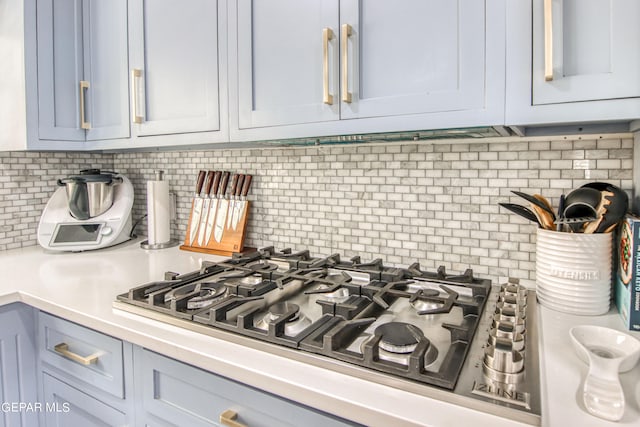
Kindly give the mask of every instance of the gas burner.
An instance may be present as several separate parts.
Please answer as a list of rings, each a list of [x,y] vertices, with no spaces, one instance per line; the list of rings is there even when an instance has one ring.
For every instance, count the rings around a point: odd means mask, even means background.
[[[260,319],[256,325],[257,328],[264,330],[269,330],[269,325],[281,321],[285,321],[284,331],[285,335],[293,337],[297,335],[313,323],[300,311],[300,307],[296,304],[289,302],[280,302],[272,305],[268,308],[268,312]]]
[[[316,288],[316,291],[327,290],[326,292],[321,293],[318,297],[319,299],[331,302],[337,303],[341,303],[346,301],[350,296],[349,290],[346,288],[339,288],[328,293],[329,288],[330,289],[328,285],[322,284]]]
[[[380,336],[379,348],[392,353],[397,353],[401,354],[410,353],[416,348],[419,341],[424,337],[421,331],[409,324],[401,322],[391,322],[378,326],[375,330],[375,335]]]
[[[228,283],[234,285],[243,285],[254,286],[259,284],[262,283],[263,279],[260,275],[250,275],[245,277],[237,278],[232,278],[228,280]]]
[[[410,299],[410,305],[419,313],[433,313],[433,311],[443,309],[444,304],[436,300],[431,299],[434,297],[438,297],[440,294],[437,290],[433,289],[419,290],[419,296],[414,299]],[[424,299],[419,297],[426,297],[430,299]]]
[[[421,330],[415,326],[404,322],[389,322],[376,327],[374,334],[374,339],[379,336],[378,349],[378,355],[381,360],[392,362],[408,366],[410,356],[418,346],[419,342],[426,342],[427,348],[424,357],[424,366],[432,365],[436,360],[438,356],[438,349],[426,338]]]
[[[196,288],[197,292],[199,286],[199,295],[195,296],[187,301],[187,309],[198,309],[207,307],[226,296],[227,292],[227,288],[224,284],[212,282],[198,284]]]
[[[279,267],[277,264],[273,263],[268,260],[260,259],[261,260],[254,261],[249,263],[243,266],[253,271],[260,272],[276,271]]]
[[[219,300],[227,294],[227,289],[222,283],[216,282],[200,282],[195,284],[190,284],[171,290],[164,295],[164,300],[165,304],[169,304],[174,301],[184,298],[188,298],[186,308],[189,309],[197,309],[206,307]]]

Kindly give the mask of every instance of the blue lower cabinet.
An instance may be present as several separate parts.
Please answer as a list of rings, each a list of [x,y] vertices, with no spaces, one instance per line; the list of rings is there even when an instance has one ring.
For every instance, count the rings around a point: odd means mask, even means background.
[[[178,426],[240,426],[245,425],[253,427],[268,426],[313,426],[324,427],[353,425],[346,421],[224,378],[135,346],[134,351],[134,368],[137,384],[137,425]]]
[[[119,426],[129,426],[126,415],[89,395],[45,373],[42,377],[43,381],[44,399],[46,407],[44,411],[44,418],[46,426],[66,427]]]
[[[38,413],[39,403],[37,398],[36,373],[35,326],[34,310],[30,307],[19,303],[15,303],[0,307],[0,361],[0,396],[2,407],[0,414],[0,427],[29,427],[38,425]]]

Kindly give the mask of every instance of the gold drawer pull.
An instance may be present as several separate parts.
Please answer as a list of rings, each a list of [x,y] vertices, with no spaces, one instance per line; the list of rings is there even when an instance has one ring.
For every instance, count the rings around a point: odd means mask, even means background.
[[[350,103],[352,102],[352,94],[349,92],[348,87],[348,39],[352,34],[352,27],[348,24],[343,24],[341,27],[341,40],[342,46],[341,50],[342,56],[342,75],[341,73],[342,80],[341,84],[342,88],[342,95],[341,97],[343,102]]]
[[[140,106],[140,100],[144,98],[141,95],[141,81],[143,77],[143,73],[141,69],[132,69],[131,73],[132,75],[132,86],[132,122],[136,124],[142,124],[144,121],[144,116],[139,112],[143,109],[139,108]]]
[[[553,22],[552,9],[552,0],[544,0],[543,6],[544,10],[544,71],[545,81],[553,81],[553,39],[552,26]]]
[[[323,67],[323,103],[330,105],[334,104],[333,103],[333,97],[330,93],[329,82],[329,41],[333,39],[333,31],[329,28],[324,28],[322,33],[323,35],[323,59],[322,63]]]
[[[240,423],[236,421],[238,415],[234,410],[228,409],[220,414],[219,420],[224,426],[231,427],[248,427],[244,424]]]
[[[81,129],[90,130],[91,128],[91,123],[86,120],[85,94],[85,90],[86,92],[90,87],[90,83],[87,81],[79,81],[80,91],[80,125]]]
[[[70,351],[67,343],[60,343],[54,346],[55,352],[69,359],[79,363],[83,365],[88,365],[98,362],[99,354],[97,353],[84,357]]]

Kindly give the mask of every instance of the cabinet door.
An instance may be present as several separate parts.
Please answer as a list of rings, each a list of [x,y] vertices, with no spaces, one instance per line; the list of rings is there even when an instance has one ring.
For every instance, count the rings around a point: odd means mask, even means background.
[[[45,407],[43,408],[45,425],[49,427],[59,426],[72,427],[91,427],[124,426],[129,424],[126,415],[89,395],[45,373],[43,377],[43,384]]]
[[[231,412],[237,414],[238,425],[246,425],[254,427],[265,426],[347,427],[354,424],[257,390],[149,351],[136,347],[134,351],[134,368],[136,375],[137,404],[141,405],[139,416],[147,425],[205,427],[232,424],[220,421],[222,417],[229,417]]]
[[[439,0],[406,0],[391,2],[384,0],[341,0],[340,5],[342,58],[341,68],[341,119],[480,109],[485,105],[485,2],[474,0],[443,1]],[[350,94],[351,101],[346,101],[345,92]],[[345,38],[347,25],[351,34]]]
[[[85,80],[89,80],[90,86],[86,93],[86,108],[91,127],[87,131],[86,140],[93,140],[123,138],[129,137],[128,67],[127,8],[127,0],[85,0],[84,18],[85,22],[85,36],[83,41],[85,53],[84,59]]]
[[[37,401],[35,344],[33,338],[35,334],[33,310],[29,307],[19,304],[13,304],[6,306],[0,307],[0,322],[3,326],[0,330],[0,401],[3,405],[3,412],[0,418],[0,426],[5,427],[21,426],[26,427],[33,426],[38,424],[37,410],[33,407],[28,410],[18,408],[19,403],[34,405]],[[16,410],[11,406],[16,404]]]
[[[550,0],[552,8],[545,13],[544,0],[533,0],[533,105],[635,97],[640,95],[640,28],[637,24],[640,13],[640,3],[636,0]],[[552,76],[545,76],[545,55],[551,48],[552,58]],[[545,19],[552,29],[549,44],[545,49]]]
[[[302,2],[297,0],[242,0],[237,2],[237,57],[239,128],[246,128],[338,120],[339,115],[338,82],[338,31],[339,13],[338,0],[310,0]],[[325,91],[333,100],[325,99]]]
[[[193,0],[186,2],[175,0],[157,0],[149,1],[138,0],[130,2],[130,14],[131,64],[132,72],[133,120],[141,123],[137,127],[137,135],[154,135],[212,131],[220,130],[219,78],[218,61],[219,56],[218,39],[218,1],[204,0]]]
[[[37,5],[39,139],[78,141],[129,137],[128,121],[127,22],[126,0],[99,1],[95,0],[39,0]],[[88,87],[80,88],[80,81],[88,82]],[[82,113],[88,127],[83,127],[81,120]]]
[[[80,125],[80,91],[79,82],[84,79],[83,28],[83,0],[37,0],[37,46],[39,135],[40,139],[85,141],[85,132]]]

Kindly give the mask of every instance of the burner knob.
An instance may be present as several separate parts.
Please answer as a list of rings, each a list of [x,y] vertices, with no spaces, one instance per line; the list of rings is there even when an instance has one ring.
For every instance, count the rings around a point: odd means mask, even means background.
[[[494,314],[493,321],[491,327],[492,330],[499,330],[508,333],[512,334],[516,333],[524,335],[525,333],[525,323],[523,319],[514,318],[500,314]]]
[[[525,322],[526,313],[524,307],[513,307],[499,302],[496,306],[496,313],[500,318],[500,319],[515,323]]]
[[[520,285],[518,279],[510,279],[509,283],[503,284],[501,287],[500,294],[511,296],[516,298],[519,303],[526,305],[527,296],[528,292],[526,287]]]
[[[507,374],[517,374],[524,370],[524,360],[521,352],[514,350],[510,342],[501,338],[497,338],[495,344],[488,346],[485,350],[484,365],[494,371]]]
[[[526,298],[521,298],[516,294],[506,293],[501,291],[498,295],[498,303],[500,303],[504,306],[522,309],[523,311],[526,306]]]
[[[510,342],[513,349],[520,352],[524,350],[525,344],[525,340],[523,335],[512,330],[506,332],[503,327],[503,329],[492,329],[489,335],[488,344],[495,347],[498,340],[502,339],[507,340]]]

